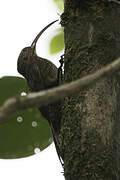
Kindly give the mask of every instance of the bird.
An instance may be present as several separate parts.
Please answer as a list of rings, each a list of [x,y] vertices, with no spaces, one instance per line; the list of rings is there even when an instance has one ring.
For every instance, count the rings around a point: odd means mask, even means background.
[[[59,20],[55,20],[49,24],[39,32],[39,33],[35,38],[32,43],[31,46],[23,48],[19,55],[17,62],[17,69],[20,74],[26,79],[29,89],[32,92],[37,92],[42,90],[46,90],[60,85],[59,82],[58,77],[60,78],[59,72],[57,67],[50,61],[44,58],[38,56],[36,52],[36,44],[38,40],[45,30],[53,24]],[[61,113],[60,114],[61,106],[61,101],[59,101],[54,103],[42,106],[43,107],[38,108],[43,116],[47,119],[51,128],[51,133],[52,131],[53,138],[58,156],[60,161],[63,167],[63,159],[61,151],[60,153],[58,137],[60,129],[60,125]]]

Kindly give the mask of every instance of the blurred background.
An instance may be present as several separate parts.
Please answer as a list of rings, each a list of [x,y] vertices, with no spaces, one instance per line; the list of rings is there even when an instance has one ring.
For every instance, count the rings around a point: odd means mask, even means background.
[[[0,2],[0,15],[1,19],[0,24],[0,50],[1,48],[0,55],[0,78],[4,76],[20,76],[17,71],[17,59],[20,52],[24,47],[30,46],[37,33],[48,24],[56,19],[60,20],[60,16],[63,10],[63,0],[22,0],[18,1],[14,0],[9,1],[5,0]],[[36,149],[35,154],[31,156],[25,158],[17,159],[10,160],[0,159],[0,171],[1,169],[0,178],[6,180],[10,179],[14,180],[29,179],[29,180],[38,179],[45,179],[43,180],[51,179],[64,180],[63,174],[63,170],[57,156],[55,148],[53,142],[49,147],[44,150],[40,152],[39,149]],[[62,29],[58,21],[46,31],[41,37],[37,44],[37,52],[38,56],[48,59],[54,63],[58,68],[59,62],[60,57],[63,53],[64,44],[63,33]]]

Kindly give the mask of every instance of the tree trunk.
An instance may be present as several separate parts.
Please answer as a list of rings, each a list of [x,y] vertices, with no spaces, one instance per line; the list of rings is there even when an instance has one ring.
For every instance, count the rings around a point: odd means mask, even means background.
[[[76,95],[69,98],[65,98],[64,104],[62,110],[62,114],[61,129],[59,138],[61,151],[64,153],[64,172],[66,180],[120,180],[120,80],[118,73],[117,73],[108,78],[105,78],[98,82],[88,88],[82,89],[79,94]],[[105,66],[120,56],[120,5],[114,2],[108,2],[108,0],[65,0],[65,7],[64,12],[61,17],[65,33],[65,82],[70,82],[95,71]]]

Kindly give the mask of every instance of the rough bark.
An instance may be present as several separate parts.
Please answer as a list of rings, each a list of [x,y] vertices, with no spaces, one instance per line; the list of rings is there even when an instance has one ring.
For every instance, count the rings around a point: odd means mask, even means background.
[[[64,172],[66,180],[119,180],[120,178],[120,83],[118,74],[115,74],[111,77],[102,79],[100,82],[95,83],[92,87],[81,90],[79,94],[65,99],[62,111],[61,129],[59,138],[61,151],[64,153]],[[65,0],[65,8],[61,18],[65,33],[65,82],[70,82],[84,76],[91,72],[93,72],[111,62],[115,59],[120,56],[120,7],[118,4],[102,0]]]

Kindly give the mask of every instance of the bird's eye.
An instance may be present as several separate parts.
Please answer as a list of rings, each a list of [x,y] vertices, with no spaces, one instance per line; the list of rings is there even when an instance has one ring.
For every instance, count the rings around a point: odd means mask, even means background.
[[[27,47],[22,50],[24,52],[25,52],[29,49]]]

